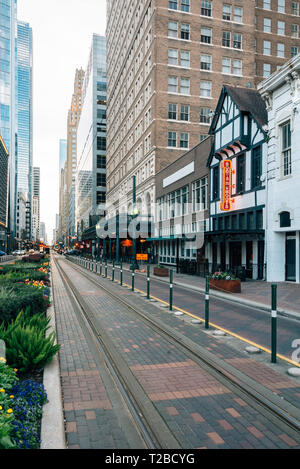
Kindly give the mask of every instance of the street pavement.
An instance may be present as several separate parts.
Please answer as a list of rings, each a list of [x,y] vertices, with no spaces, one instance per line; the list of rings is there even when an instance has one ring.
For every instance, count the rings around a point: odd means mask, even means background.
[[[132,372],[183,448],[300,448],[300,439],[293,438],[265,417],[246,400],[218,381],[159,334],[154,332],[143,321],[105,292],[73,269],[66,260],[58,259],[64,269],[95,316],[99,329],[104,328]],[[141,442],[130,425],[130,421],[117,398],[112,384],[99,364],[93,347],[83,331],[81,323],[53,264],[54,305],[56,309],[58,341],[62,345],[60,360],[68,448],[141,448]],[[274,366],[257,361],[229,346],[217,338],[205,333],[200,327],[183,320],[143,298],[96,274],[92,274],[97,281],[130,300],[148,314],[152,314],[181,334],[200,344],[228,364],[241,371],[278,396],[300,408],[300,382],[289,377]]]

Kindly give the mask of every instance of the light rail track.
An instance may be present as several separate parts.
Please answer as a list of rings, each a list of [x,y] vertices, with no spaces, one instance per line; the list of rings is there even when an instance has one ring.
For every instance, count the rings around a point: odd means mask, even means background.
[[[300,443],[300,410],[289,403],[281,399],[271,391],[262,386],[238,370],[234,368],[212,354],[195,342],[179,333],[157,318],[151,317],[142,311],[128,300],[105,286],[105,281],[100,283],[94,273],[87,271],[68,260],[68,265],[87,279],[93,284],[104,291],[122,305],[138,316],[157,333],[181,350],[204,370],[233,392],[245,400],[262,414],[270,421],[281,427],[292,437]],[[99,332],[93,320],[92,314],[74,285],[65,273],[59,262],[55,259],[56,264],[65,284],[69,287],[75,297],[94,332],[108,356],[115,378],[120,381],[121,386],[129,398],[129,406],[132,414],[149,448],[172,448],[178,448],[176,440],[169,435],[169,439],[162,444],[163,431],[158,432],[153,422],[149,422],[135,396],[129,381],[130,377],[124,375],[124,366],[121,370],[119,365],[115,363],[106,341],[110,340],[103,331]]]

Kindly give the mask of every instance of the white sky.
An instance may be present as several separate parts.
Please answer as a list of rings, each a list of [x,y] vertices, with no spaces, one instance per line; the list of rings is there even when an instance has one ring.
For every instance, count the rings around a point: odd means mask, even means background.
[[[18,0],[18,19],[29,22],[33,30],[33,67],[34,71],[33,84],[33,165],[41,167],[41,221],[45,222],[49,242],[52,240],[52,234],[55,227],[55,216],[59,209],[59,139],[66,139],[67,127],[67,114],[71,103],[76,67],[86,69],[93,33],[105,35],[106,11],[106,0]]]

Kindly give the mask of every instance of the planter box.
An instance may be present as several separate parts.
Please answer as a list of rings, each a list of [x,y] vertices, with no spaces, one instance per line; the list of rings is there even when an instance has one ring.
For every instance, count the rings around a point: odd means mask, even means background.
[[[241,281],[240,279],[236,280],[222,280],[210,279],[210,288],[220,291],[231,293],[241,293]]]
[[[164,268],[154,267],[154,275],[161,277],[168,277],[169,275],[169,270],[166,268]]]

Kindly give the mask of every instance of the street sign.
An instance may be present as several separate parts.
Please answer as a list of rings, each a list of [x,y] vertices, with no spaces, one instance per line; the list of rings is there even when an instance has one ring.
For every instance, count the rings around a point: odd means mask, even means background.
[[[149,258],[148,254],[137,254],[136,256],[136,260],[144,261],[148,261],[148,256]]]

